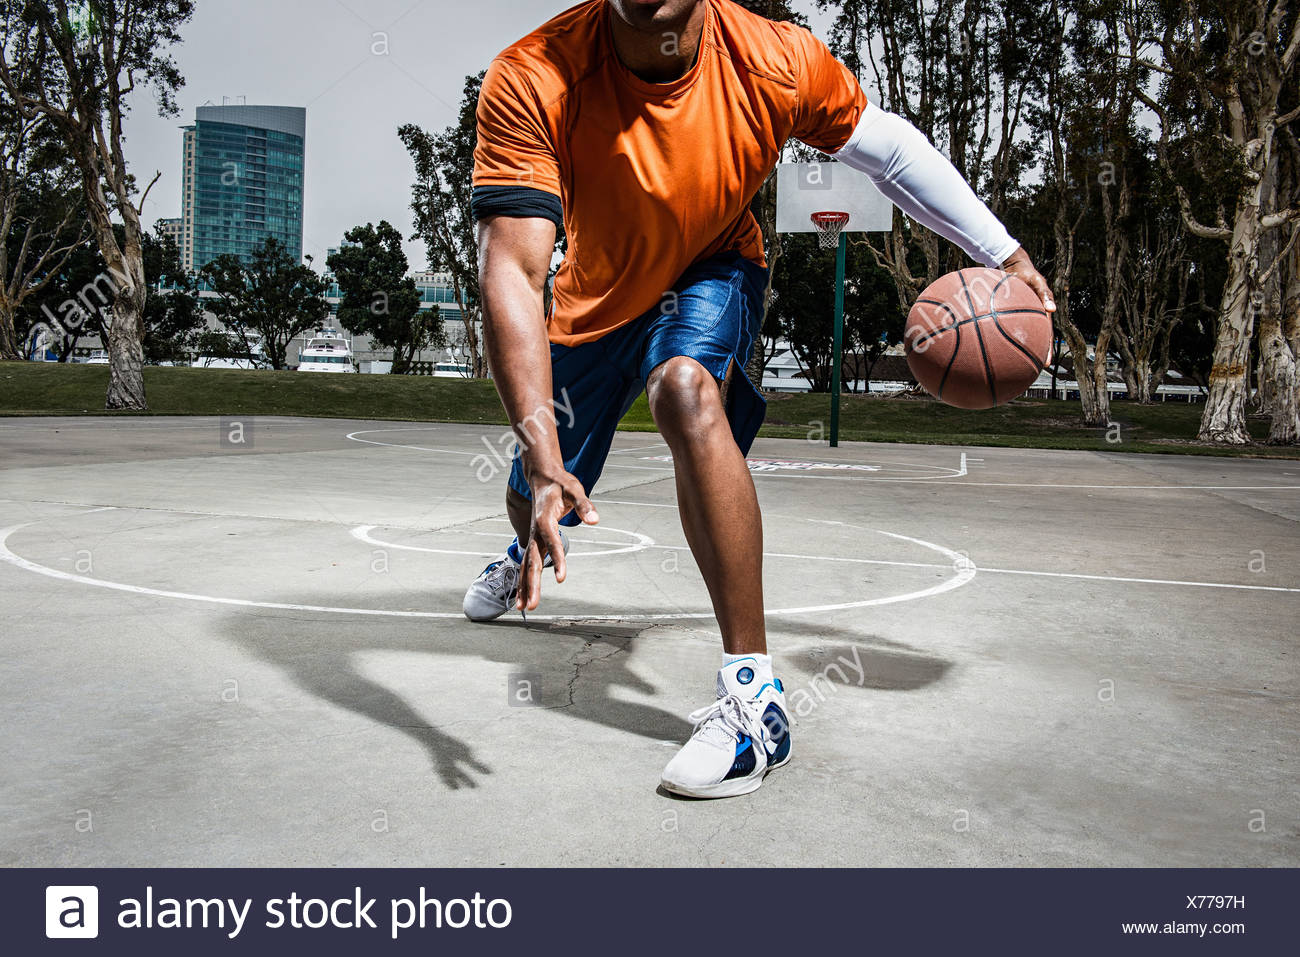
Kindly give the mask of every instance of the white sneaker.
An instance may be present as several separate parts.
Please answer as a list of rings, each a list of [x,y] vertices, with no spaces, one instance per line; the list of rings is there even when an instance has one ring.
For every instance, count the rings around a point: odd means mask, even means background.
[[[490,563],[470,585],[463,599],[463,612],[470,621],[489,621],[498,618],[513,607],[518,588],[518,581],[521,565],[506,552],[499,558]],[[569,553],[569,541],[561,528],[560,535],[565,555]],[[552,557],[548,554],[544,560],[543,568],[553,565]]]
[[[718,674],[717,699],[713,704],[690,714],[696,727],[690,739],[664,769],[660,783],[664,789],[677,794],[700,798],[715,798],[741,795],[754,791],[761,785],[767,772],[784,765],[791,759],[790,731],[782,685],[779,679],[764,683],[756,692],[752,687],[755,677],[752,660],[741,659],[722,668]]]

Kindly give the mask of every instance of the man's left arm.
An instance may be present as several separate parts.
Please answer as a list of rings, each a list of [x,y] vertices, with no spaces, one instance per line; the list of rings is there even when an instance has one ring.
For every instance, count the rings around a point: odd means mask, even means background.
[[[1056,309],[1049,285],[1030,260],[1029,255],[973,191],[955,167],[908,121],[868,103],[847,143],[835,155],[835,159],[866,173],[879,190],[908,216],[957,245],[973,259],[989,267],[1000,268],[1025,281],[1039,296],[1048,312]]]
[[[953,165],[911,123],[868,102],[856,77],[810,31],[792,24],[781,24],[776,27],[786,35],[795,68],[796,100],[792,136],[867,174],[882,193],[911,218],[956,244],[975,260],[987,266],[1001,268],[1027,282],[1051,312],[1055,307],[1049,285],[1033,265],[1030,257],[974,192]]]

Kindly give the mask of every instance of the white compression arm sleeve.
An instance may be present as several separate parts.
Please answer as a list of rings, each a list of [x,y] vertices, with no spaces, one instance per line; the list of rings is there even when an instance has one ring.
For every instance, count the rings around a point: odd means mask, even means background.
[[[909,217],[955,243],[976,261],[997,268],[1020,246],[945,157],[909,121],[869,103],[846,144],[834,158],[866,173],[879,190]]]

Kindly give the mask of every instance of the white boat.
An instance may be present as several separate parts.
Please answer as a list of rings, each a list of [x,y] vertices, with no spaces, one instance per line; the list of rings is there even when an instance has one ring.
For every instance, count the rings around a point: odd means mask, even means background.
[[[467,361],[463,361],[456,348],[450,348],[445,351],[445,357],[438,360],[433,364],[432,377],[445,377],[468,378],[472,377],[472,368]]]
[[[308,337],[299,354],[298,372],[356,373],[353,357],[352,344],[336,330],[331,328],[321,328],[313,335]]]

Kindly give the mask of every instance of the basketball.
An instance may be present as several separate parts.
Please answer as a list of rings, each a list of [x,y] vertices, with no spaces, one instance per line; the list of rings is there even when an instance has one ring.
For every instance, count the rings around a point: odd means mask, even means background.
[[[942,276],[926,288],[910,309],[904,339],[907,362],[913,375],[926,392],[949,405],[964,409],[987,409],[1007,402],[1027,391],[1049,359],[1053,325],[1038,296],[1019,278],[992,268],[968,268]]]

